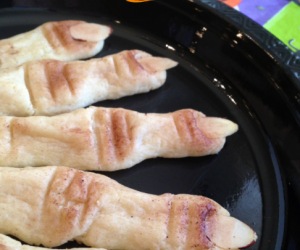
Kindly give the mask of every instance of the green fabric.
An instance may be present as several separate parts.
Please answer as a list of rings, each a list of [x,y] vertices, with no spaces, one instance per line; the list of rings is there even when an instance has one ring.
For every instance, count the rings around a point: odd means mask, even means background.
[[[293,2],[291,2],[281,10],[271,19],[264,25],[264,27],[283,42],[288,46],[294,51],[300,50],[300,6]]]

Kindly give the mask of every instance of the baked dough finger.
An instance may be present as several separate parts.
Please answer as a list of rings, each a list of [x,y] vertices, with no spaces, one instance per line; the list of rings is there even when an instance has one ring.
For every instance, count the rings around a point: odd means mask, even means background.
[[[45,59],[53,59],[65,61],[88,58],[93,56],[100,52],[103,47],[105,39],[109,36],[112,31],[110,27],[102,25],[87,23],[83,21],[60,21],[58,22],[49,22],[42,25],[29,32],[23,33],[7,39],[0,40],[0,69],[15,67],[25,62],[34,60]]]
[[[177,63],[167,58],[153,57],[149,54],[142,51],[134,50],[130,51],[124,51],[114,55],[107,56],[101,59],[94,59],[86,61],[78,61],[66,62],[54,60],[42,60],[24,63],[20,66],[0,71],[0,84],[1,88],[0,97],[0,115],[24,116],[41,115],[54,115],[69,112],[89,105],[93,103],[107,99],[116,99],[128,95],[147,92],[153,89],[160,87],[166,80],[166,69],[176,66]]]
[[[201,156],[219,153],[225,142],[225,137],[237,131],[238,127],[235,123],[225,119],[216,119],[208,118],[200,112],[188,109],[166,114],[148,114],[117,108],[104,108],[90,107],[90,108],[77,110],[70,113],[50,117],[36,116],[21,118],[2,116],[0,120],[0,166],[8,166],[12,167],[62,165],[84,170],[111,171],[129,168],[146,159],[158,157],[177,158],[191,156]],[[206,119],[213,121],[212,126],[208,126]],[[218,128],[216,134],[211,133]]]
[[[0,234],[0,250],[59,250],[57,249],[52,249],[40,247],[31,246],[29,245],[25,245],[20,242],[2,234]],[[100,248],[72,248],[72,250],[104,250],[106,249]]]
[[[228,211],[212,200],[201,196],[164,194],[159,196],[144,193],[128,188],[105,176],[93,173],[88,173],[65,167],[44,167],[40,168],[28,168],[22,169],[0,168],[0,233],[12,235],[31,245],[37,245],[41,244],[47,247],[55,247],[72,240],[78,241],[88,246],[110,249],[148,250],[161,249],[169,250],[182,249],[214,249],[236,249],[248,246],[254,243],[257,237],[252,229],[237,219],[230,217]]]

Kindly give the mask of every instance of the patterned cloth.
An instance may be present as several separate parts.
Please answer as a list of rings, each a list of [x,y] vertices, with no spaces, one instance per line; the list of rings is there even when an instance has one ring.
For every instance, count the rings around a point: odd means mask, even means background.
[[[291,1],[287,0],[219,0],[241,12],[261,25],[283,42],[288,46],[295,52],[300,53],[300,0],[295,0]]]

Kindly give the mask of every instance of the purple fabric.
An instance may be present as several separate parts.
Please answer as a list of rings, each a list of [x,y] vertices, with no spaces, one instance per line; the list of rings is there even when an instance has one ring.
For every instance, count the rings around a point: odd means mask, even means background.
[[[254,20],[261,25],[263,25],[279,11],[286,5],[291,1],[288,0],[242,0],[240,4],[238,5],[240,12],[241,12],[247,16]]]

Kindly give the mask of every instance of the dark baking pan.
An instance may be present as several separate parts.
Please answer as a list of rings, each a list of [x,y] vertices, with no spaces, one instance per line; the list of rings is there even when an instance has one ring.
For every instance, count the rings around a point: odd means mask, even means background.
[[[144,94],[122,98],[118,100],[98,102],[94,105],[109,107],[121,107],[147,113],[152,112],[164,113],[186,108],[193,108],[210,116],[225,117],[239,124],[239,131],[228,138],[224,148],[218,155],[201,157],[178,159],[155,159],[147,160],[130,169],[104,174],[131,188],[154,194],[171,193],[186,193],[206,196],[216,201],[226,208],[235,217],[250,225],[258,233],[258,241],[248,249],[272,250],[287,249],[299,249],[300,201],[300,172],[299,87],[299,59],[280,42],[257,24],[235,11],[218,2],[210,1],[153,1],[141,3],[130,3],[124,0],[114,0],[34,1],[0,1],[0,39],[30,30],[47,21],[77,19],[110,25],[114,30],[112,36],[107,39],[104,49],[96,58],[128,49],[140,49],[158,56],[169,57],[179,62],[179,66],[169,71],[167,81],[160,89]],[[67,247],[75,246],[75,243],[67,243]]]

